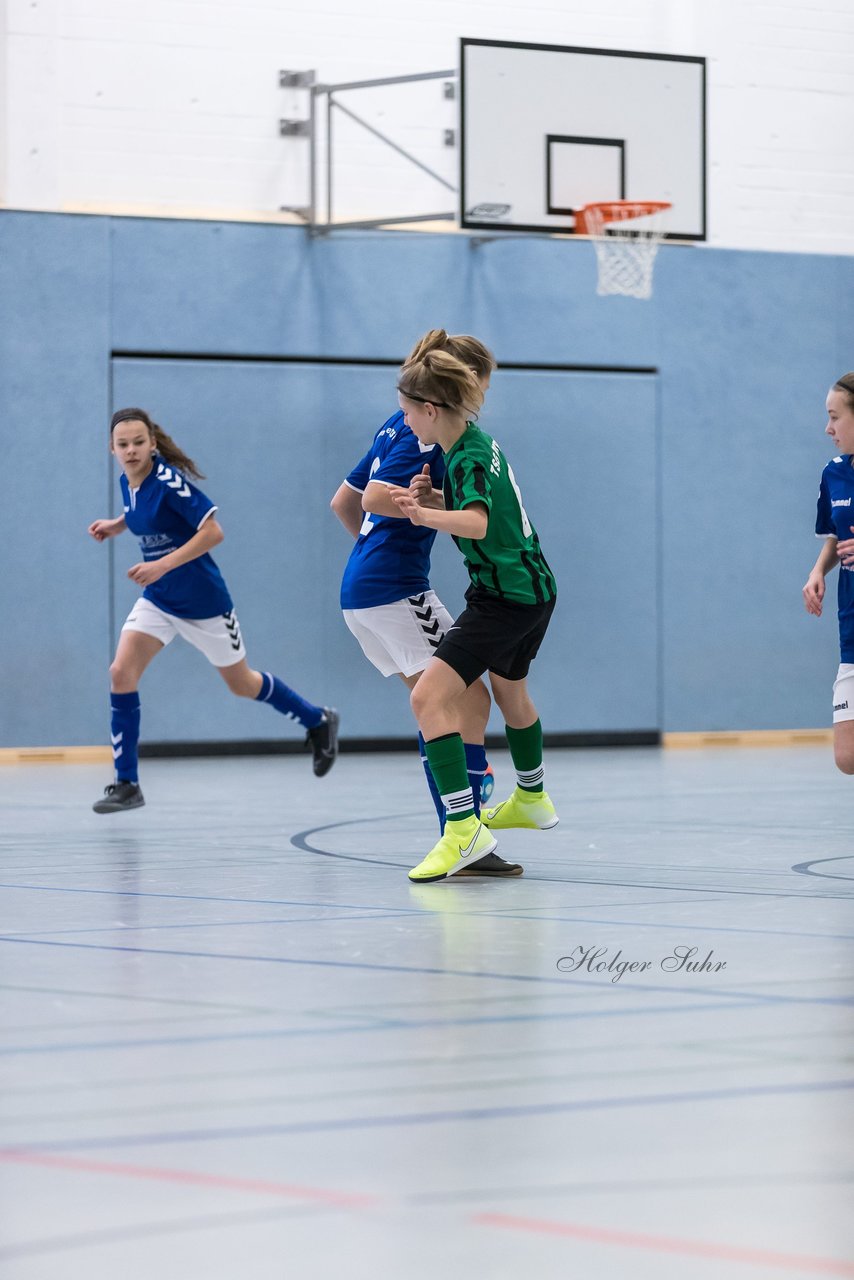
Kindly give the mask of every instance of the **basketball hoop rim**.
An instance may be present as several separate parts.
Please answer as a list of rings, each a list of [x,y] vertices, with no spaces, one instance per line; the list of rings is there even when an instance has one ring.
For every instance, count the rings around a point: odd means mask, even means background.
[[[588,227],[588,216],[594,212],[600,215],[602,225],[614,222],[627,222],[637,218],[659,213],[672,207],[672,202],[659,200],[610,200],[612,201],[591,202],[578,209],[575,214],[575,233],[583,235],[595,234]]]

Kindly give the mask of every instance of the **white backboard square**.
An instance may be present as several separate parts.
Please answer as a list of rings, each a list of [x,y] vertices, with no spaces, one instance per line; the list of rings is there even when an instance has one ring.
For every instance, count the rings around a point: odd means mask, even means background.
[[[669,201],[673,207],[666,215],[668,238],[706,239],[706,151],[705,58],[465,39],[461,40],[461,226],[540,231],[572,231],[572,210],[588,202],[618,199]]]

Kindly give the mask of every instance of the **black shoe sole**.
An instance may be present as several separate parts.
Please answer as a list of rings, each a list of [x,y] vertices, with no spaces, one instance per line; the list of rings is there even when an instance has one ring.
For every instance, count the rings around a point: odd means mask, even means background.
[[[507,862],[495,853],[490,853],[469,867],[457,872],[457,876],[472,877],[512,878],[522,876],[525,869],[519,864],[514,864]]]
[[[340,720],[340,716],[338,712],[330,708],[324,708],[324,712],[327,718],[329,734],[329,748],[320,755],[315,755],[313,761],[313,772],[316,777],[323,777],[331,770],[337,758],[338,752],[338,731]]]
[[[144,798],[131,804],[117,804],[111,805],[100,802],[96,802],[92,807],[94,812],[101,814],[115,813],[128,811],[144,807],[145,803]]]

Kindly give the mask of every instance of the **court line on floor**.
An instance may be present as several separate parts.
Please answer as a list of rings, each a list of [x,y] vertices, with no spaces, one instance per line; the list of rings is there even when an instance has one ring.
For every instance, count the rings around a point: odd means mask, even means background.
[[[248,919],[235,921],[227,920],[152,923],[141,925],[114,924],[54,930],[26,929],[19,935],[13,934],[3,935],[8,937],[25,936],[43,939],[69,935],[112,933],[128,934],[132,932],[203,929],[215,929],[237,927],[291,924],[321,924],[328,923],[340,925],[352,921],[370,920],[377,921],[411,916],[411,910],[384,910],[380,914],[333,916],[292,917],[254,920]]]
[[[286,906],[324,909],[372,911],[381,912],[388,910],[387,906],[372,906],[368,904],[337,903],[265,898],[250,898],[215,895],[168,893],[151,891],[110,889],[48,885],[0,883],[0,889],[71,894],[209,902],[231,904],[240,904]],[[401,907],[402,913],[420,914],[420,908]]]
[[[401,973],[422,976],[428,975],[579,987],[617,990],[616,983],[576,978],[568,974],[563,977],[449,969],[432,966],[414,966],[383,964],[372,962],[198,951],[170,948],[150,948],[101,943],[64,942],[47,939],[0,935],[0,944],[41,946],[75,950],[106,951],[141,955],[276,964],[368,972]],[[854,1006],[854,996],[799,996],[770,994],[714,987],[707,992],[695,991],[694,995],[704,995],[708,998],[732,1002],[740,1001],[746,1004]],[[636,993],[673,995],[673,986],[634,982],[620,990]]]
[[[577,978],[569,974],[563,977],[449,969],[432,966],[414,966],[383,964],[373,962],[332,960],[304,957],[292,957],[199,951],[171,948],[154,948],[101,943],[64,942],[50,939],[0,935],[0,944],[41,946],[75,950],[106,951],[142,955],[276,964],[345,970],[360,972],[402,973],[420,976],[441,976],[527,983],[598,990],[617,989],[616,983],[603,980]],[[725,1001],[772,1005],[847,1006],[854,1005],[854,996],[797,996],[728,989],[717,986],[707,991],[695,990],[694,994]],[[674,995],[674,986],[633,981],[630,985],[618,989],[634,993]]]
[[[335,1207],[308,1203],[257,1209],[184,1218],[143,1222],[128,1226],[81,1232],[75,1235],[51,1236],[35,1240],[23,1240],[7,1246],[0,1246],[0,1261],[53,1253],[65,1253],[71,1250],[90,1249],[98,1246],[135,1240],[147,1241],[152,1238],[225,1228],[229,1229],[261,1223],[328,1213]]]
[[[821,939],[851,941],[854,934],[834,934],[702,925],[690,923],[669,923],[566,916],[543,916],[540,909],[534,908],[512,912],[507,909],[476,911],[433,912],[430,908],[395,905],[394,910],[401,915],[447,914],[481,916],[508,919],[552,920],[560,923],[660,929],[779,937]],[[382,913],[389,911],[389,906],[372,906],[365,904],[302,902],[295,900],[260,899],[108,889],[70,888],[62,886],[0,883],[0,889],[16,889],[21,891],[140,898],[266,905],[280,905],[313,908],[324,908]],[[440,885],[417,885],[418,891],[431,890],[439,894],[466,890],[458,886]],[[533,877],[527,877],[525,881],[514,881],[515,885],[542,883]],[[642,907],[647,904],[616,904],[618,908]],[[710,890],[716,896],[710,901],[722,901],[718,895],[724,891]],[[468,885],[485,883],[471,879]],[[563,881],[549,881],[546,883],[576,883]],[[693,905],[697,899],[688,899]]]
[[[19,1242],[0,1248],[0,1260],[95,1247],[103,1244],[204,1230],[233,1227],[327,1212],[342,1207],[349,1211],[363,1206],[308,1202],[269,1209],[251,1210],[158,1221]],[[559,1227],[561,1235],[576,1234],[579,1230],[584,1232],[583,1238],[594,1242],[638,1248],[637,1242],[624,1239],[630,1233],[607,1231],[608,1239],[595,1238],[606,1234],[601,1228],[548,1222],[546,1234],[555,1234],[554,1227]],[[536,1230],[542,1233],[543,1220],[522,1218],[516,1215],[482,1213],[469,1215],[467,1221],[476,1226],[496,1226],[519,1230]],[[151,1177],[154,1172],[139,1166],[113,1165],[108,1162],[74,1161],[66,1158],[59,1167],[74,1172],[94,1172],[91,1166],[97,1163],[97,1172],[109,1173],[113,1176],[138,1177]],[[458,1203],[462,1199],[493,1199],[497,1193],[492,1188],[433,1199],[430,1194],[409,1196],[404,1199],[411,1204]],[[726,1252],[715,1256],[725,1256],[728,1261],[750,1263],[757,1260],[754,1255],[767,1252],[717,1244],[713,1248]],[[810,1269],[816,1270],[815,1263],[820,1263],[825,1275],[841,1273],[827,1270],[826,1263],[835,1264],[836,1260],[807,1258],[802,1255],[778,1255],[788,1261],[782,1265],[810,1265]],[[667,1237],[664,1252],[684,1252],[681,1246],[688,1244],[691,1256],[697,1256],[697,1245],[704,1246],[702,1241],[677,1241]],[[737,1179],[736,1184],[757,1185],[780,1184],[781,1178]],[[658,1184],[635,1183],[626,1188],[635,1192],[648,1190]],[[732,1179],[719,1180],[704,1180],[712,1185],[732,1187]],[[584,1193],[592,1189],[583,1185],[562,1188],[564,1195],[567,1190]],[[613,1183],[593,1185],[594,1190],[614,1191]],[[644,1240],[658,1248],[659,1237],[643,1236]],[[558,1193],[560,1188],[541,1188],[540,1193]],[[513,1195],[525,1194],[529,1188],[518,1188]],[[684,1181],[666,1185],[684,1189]],[[247,1185],[230,1189],[241,1191],[251,1191]],[[805,1179],[794,1179],[796,1186]],[[791,1183],[793,1179],[783,1179],[784,1183]],[[380,1203],[380,1197],[375,1197],[375,1203]],[[820,1182],[834,1181],[826,1178]],[[170,1175],[177,1171],[167,1170]]]
[[[733,1176],[729,1174],[612,1180],[556,1182],[552,1183],[496,1186],[487,1184],[474,1188],[410,1193],[404,1196],[405,1202],[417,1205],[450,1205],[465,1201],[493,1200],[577,1196],[623,1194],[634,1197],[660,1192],[693,1192],[704,1194],[711,1190],[726,1190],[776,1187],[828,1186],[833,1187],[854,1183],[854,1168],[836,1173],[807,1173],[799,1171],[782,1174],[776,1172]]]
[[[757,889],[753,890],[714,886],[692,886],[681,884],[672,886],[667,884],[601,880],[581,877],[551,877],[526,874],[529,883],[545,883],[575,885],[589,885],[693,893],[710,893],[754,897],[792,899],[819,899],[846,900],[854,895],[823,893],[799,893]],[[300,850],[325,857],[370,865],[391,866],[407,869],[407,863],[390,862],[363,855],[341,853],[318,848],[309,843],[309,837],[332,830],[382,821],[382,816],[362,819],[350,819],[307,829],[290,837],[290,843]],[[785,875],[782,869],[778,874]]]
[[[160,1101],[146,1105],[122,1106],[92,1110],[53,1111],[42,1114],[19,1114],[3,1117],[0,1126],[10,1142],[14,1128],[42,1124],[80,1124],[106,1120],[149,1117],[164,1118],[172,1114],[189,1117],[190,1113],[221,1113],[229,1111],[350,1101],[354,1099],[389,1099],[395,1095],[411,1095],[411,1081],[391,1085],[387,1080],[368,1087],[318,1090],[314,1080],[310,1091],[302,1093],[293,1089],[284,1093],[231,1096],[227,1095],[192,1103],[183,1100],[167,1105]],[[707,1063],[681,1064],[671,1067],[654,1066],[616,1070],[573,1070],[573,1081],[593,1080],[599,1083],[652,1079],[661,1084],[667,1076],[677,1076],[681,1080],[691,1076],[711,1075],[715,1068]],[[485,1097],[498,1090],[507,1090],[514,1095],[543,1086],[565,1084],[567,1075],[564,1071],[553,1073],[526,1073],[521,1079],[516,1076],[477,1076],[477,1092]],[[769,1054],[755,1060],[739,1060],[741,1073],[765,1071],[772,1060]],[[814,1064],[814,1059],[805,1058],[773,1060],[773,1066],[791,1066],[793,1062]],[[851,1059],[836,1059],[833,1066],[850,1066]]]
[[[733,1101],[740,1099],[774,1097],[854,1090],[854,1078],[796,1084],[752,1085],[735,1088],[572,1100],[564,1102],[522,1104],[506,1106],[354,1117],[260,1125],[228,1126],[212,1129],[165,1131],[157,1133],[130,1134],[12,1144],[0,1149],[0,1160],[36,1154],[96,1150],[276,1137],[291,1135],[342,1132],[518,1119],[603,1111]]]
[[[262,1015],[280,1012],[272,1006],[252,1006],[220,1002],[192,1000],[156,995],[143,995],[124,992],[114,992],[92,991],[87,989],[60,987],[46,987],[37,985],[0,983],[0,991],[68,996],[86,999],[104,999],[126,1003],[158,1004],[181,1007],[206,1009],[214,1014],[218,1012]]]
[[[315,1076],[340,1071],[340,1062],[326,1058],[310,1059],[295,1065],[290,1061],[265,1067],[224,1071],[188,1072],[137,1077],[124,1074],[118,1077],[78,1079],[72,1082],[5,1087],[4,1096],[27,1096],[62,1093],[99,1092],[109,1089],[135,1089],[141,1086],[183,1084],[230,1080],[240,1082],[261,1077]],[[414,1069],[438,1067],[447,1069],[451,1063],[445,1054],[371,1058],[348,1058],[347,1069],[351,1075],[369,1071],[373,1077],[380,1072],[404,1069],[408,1077]],[[459,1068],[467,1064],[484,1063],[491,1066],[534,1058],[538,1062],[544,1058],[567,1055],[565,1046],[550,1047],[543,1045],[533,1049],[494,1049],[487,1053],[480,1051],[455,1053],[453,1063]],[[714,1037],[715,1051],[725,1051],[725,1046],[747,1044],[771,1045],[780,1040],[787,1044],[792,1040],[805,1039],[813,1045],[816,1039],[849,1041],[847,1030],[831,1033],[789,1033],[769,1035]],[[669,1052],[707,1052],[707,1045],[693,1040],[659,1040],[656,1047]],[[573,1045],[574,1058],[600,1054],[606,1051],[601,1044]],[[815,1055],[790,1059],[769,1049],[762,1062],[815,1062]],[[620,1048],[624,1054],[649,1048],[648,1041],[622,1041]]]
[[[505,1229],[542,1236],[553,1236],[609,1246],[717,1260],[741,1264],[811,1272],[844,1277],[854,1277],[854,1261],[738,1246],[675,1237],[651,1235],[583,1224],[527,1218],[507,1214],[481,1213],[472,1216],[471,1222],[485,1227]]]
[[[645,1016],[672,1016],[695,1012],[734,1011],[751,1010],[763,1006],[762,1000],[734,1005],[730,1002],[669,1006],[650,1006],[610,1010],[600,1009],[549,1013],[496,1015],[486,1017],[372,1020],[361,1025],[355,1024],[293,1028],[272,1028],[256,1031],[212,1033],[201,1035],[13,1046],[0,1048],[0,1058],[55,1053],[111,1051],[184,1045],[261,1040],[313,1038],[338,1035],[409,1031],[434,1028],[555,1022]]]
[[[843,856],[813,860],[794,865],[791,869],[796,873],[821,879],[838,880],[854,884],[854,876],[835,876],[813,870],[814,867],[831,862],[846,861],[852,861],[852,854]]]
[[[34,1165],[51,1168],[70,1169],[79,1172],[105,1173],[135,1178],[217,1190],[223,1189],[290,1199],[304,1200],[344,1208],[361,1208],[376,1204],[379,1198],[372,1194],[338,1191],[303,1185],[214,1174],[182,1169],[155,1168],[56,1155],[34,1148],[0,1149],[0,1162],[10,1164]]]
[[[622,928],[654,929],[686,932],[696,932],[779,937],[789,939],[823,939],[833,941],[854,941],[854,933],[836,934],[804,932],[789,930],[773,930],[726,926],[714,926],[686,922],[674,923],[625,919],[621,920],[567,915],[546,915],[542,912],[555,910],[551,906],[540,909],[531,907],[526,910],[502,909],[478,911],[460,911],[448,912],[426,908],[425,911],[438,915],[457,915],[476,918],[484,917],[505,920],[525,920],[584,925],[616,926]],[[609,904],[611,909],[623,907],[634,910],[647,904]],[[717,904],[721,901],[720,897],[706,900]],[[438,892],[449,892],[434,885]],[[696,900],[688,900],[691,905],[696,905]],[[683,905],[677,902],[671,905]]]
[[[195,1012],[174,1013],[131,1018],[119,1017],[114,1013],[110,1017],[105,1011],[102,1017],[75,1021],[46,1022],[21,1024],[3,1023],[3,1037],[25,1034],[38,1034],[48,1029],[54,1032],[61,1030],[65,1032],[109,1028],[115,1031],[117,1026],[132,1029],[173,1024],[187,1026],[196,1026],[209,1022],[216,1024],[229,1023],[234,1021],[276,1016],[270,1012],[264,1015],[246,1012],[215,1013]]]

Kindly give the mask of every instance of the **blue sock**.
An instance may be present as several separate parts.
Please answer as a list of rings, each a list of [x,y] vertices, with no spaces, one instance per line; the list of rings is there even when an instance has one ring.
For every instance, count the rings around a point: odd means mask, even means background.
[[[479,817],[481,809],[481,787],[487,767],[487,759],[484,744],[477,744],[465,743],[466,765],[470,784],[472,788],[474,803],[475,815]]]
[[[111,692],[111,740],[117,780],[138,783],[138,746],[140,723],[140,699],[137,691],[126,693]]]
[[[418,740],[420,755],[431,797],[435,807],[439,821],[440,833],[444,833],[445,817],[445,809],[434,778],[427,759],[423,735],[419,733]]]
[[[487,760],[485,748],[482,744],[473,744],[465,743],[466,764],[469,780],[472,790],[476,817],[480,815],[480,800],[482,780],[487,767]],[[427,760],[423,736],[419,733],[419,748],[428,786],[439,820],[440,832],[444,833],[445,825],[445,810],[437,787]]]
[[[307,702],[278,678],[267,672],[262,672],[262,688],[256,696],[256,700],[268,703],[282,714],[296,720],[307,729],[316,727],[322,721],[324,713],[323,708]]]

